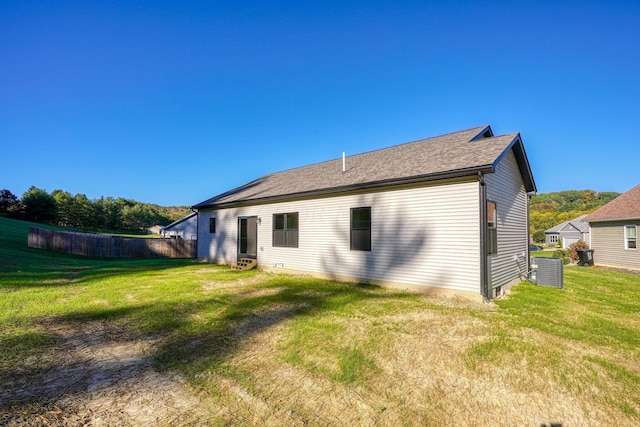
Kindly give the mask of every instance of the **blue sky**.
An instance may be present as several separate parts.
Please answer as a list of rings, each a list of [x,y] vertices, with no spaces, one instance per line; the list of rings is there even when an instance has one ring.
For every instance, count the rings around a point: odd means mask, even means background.
[[[191,205],[268,173],[363,152],[490,123],[496,135],[520,131],[540,193],[573,189],[623,192],[640,183],[637,165],[640,118],[640,2],[625,1],[455,2],[403,1],[244,2],[44,1],[0,1],[0,147],[2,151],[0,185],[20,197],[31,185],[51,191],[61,189],[93,198],[112,196],[165,205]]]

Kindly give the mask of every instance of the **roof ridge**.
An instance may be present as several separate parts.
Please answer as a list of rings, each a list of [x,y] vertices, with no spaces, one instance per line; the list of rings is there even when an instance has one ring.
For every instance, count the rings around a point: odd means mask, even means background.
[[[426,141],[433,139],[437,139],[447,137],[453,135],[482,129],[483,130],[491,126],[487,125],[479,126],[463,130],[435,136],[424,138],[419,139],[397,144],[386,147],[381,148],[367,151],[355,154],[350,157],[366,154],[390,149],[397,147],[418,143]],[[472,141],[473,139],[472,137],[468,142]],[[474,138],[479,134],[479,133],[474,136]]]
[[[512,148],[528,191],[536,191],[519,133],[494,136],[488,125],[430,137],[354,154],[348,157],[346,171],[341,165],[341,157],[269,173],[242,185],[231,189],[194,206],[196,208],[227,205],[255,201],[272,201],[305,195],[331,194],[337,192],[430,180],[474,175],[478,172],[493,173],[496,165]]]
[[[426,141],[433,139],[443,138],[452,135],[473,131],[477,129],[482,131],[491,125],[483,125],[463,130],[435,136],[410,141],[389,146],[353,154],[349,155],[345,154],[346,158],[351,158],[371,153],[387,150],[398,147]],[[331,159],[322,161],[300,166],[296,166],[291,168],[269,173],[262,176],[265,177],[271,175],[278,174],[299,169],[315,166],[327,163],[341,161],[341,157]],[[508,135],[501,135],[495,136],[495,135],[489,138],[496,138]],[[471,142],[477,134],[472,138],[467,142]],[[517,135],[517,132],[512,134]]]

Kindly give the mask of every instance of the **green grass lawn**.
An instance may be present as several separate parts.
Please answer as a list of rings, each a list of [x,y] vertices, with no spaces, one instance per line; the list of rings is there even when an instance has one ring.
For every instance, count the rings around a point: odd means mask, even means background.
[[[531,251],[530,254],[531,257],[552,257],[553,255],[553,251],[547,250],[545,250],[540,251]]]
[[[0,385],[0,423],[16,422],[17,413],[26,420],[50,419],[53,407],[73,412],[74,408],[62,393],[11,401],[19,383],[24,388],[28,378],[40,378],[63,364],[61,331],[68,327],[117,331],[110,339],[115,343],[144,343],[143,354],[155,371],[167,376],[177,373],[187,381],[189,390],[203,402],[198,424],[273,425],[536,425],[558,423],[563,425],[640,424],[640,276],[593,268],[566,266],[564,290],[523,283],[516,286],[509,296],[490,305],[455,299],[438,299],[375,287],[254,271],[236,272],[229,268],[176,259],[128,260],[87,259],[27,248],[27,223],[0,218]],[[87,403],[91,393],[76,392],[74,399]]]

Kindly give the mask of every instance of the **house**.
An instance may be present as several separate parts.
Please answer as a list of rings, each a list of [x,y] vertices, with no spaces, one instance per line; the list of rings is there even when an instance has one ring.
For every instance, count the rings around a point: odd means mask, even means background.
[[[637,247],[638,228],[640,227],[640,184],[614,199],[583,219],[590,224],[590,248],[594,250],[594,262],[598,265],[636,269],[640,269],[640,253]]]
[[[198,213],[198,257],[209,262],[232,264],[244,258],[253,258],[262,270],[309,274],[319,277],[396,287],[429,293],[462,294],[480,299],[496,297],[507,287],[522,280],[528,270],[528,203],[536,188],[520,133],[496,136],[489,125],[466,130],[327,161],[267,175],[193,206]]]
[[[146,229],[146,233],[149,234],[160,234],[162,228],[163,227],[159,225],[155,225]]]
[[[193,212],[188,215],[162,228],[159,233],[165,238],[179,238],[187,240],[193,240],[197,239],[197,212]]]
[[[560,243],[562,248],[568,248],[571,244],[581,240],[588,243],[589,241],[589,224],[583,220],[588,215],[585,214],[573,219],[562,223],[546,230],[545,231],[545,245],[554,246]]]

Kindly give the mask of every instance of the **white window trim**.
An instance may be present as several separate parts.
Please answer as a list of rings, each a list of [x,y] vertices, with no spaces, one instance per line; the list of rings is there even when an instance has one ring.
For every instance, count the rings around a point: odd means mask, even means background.
[[[638,238],[638,229],[637,225],[624,225],[623,227],[624,239],[624,246],[625,250],[630,250],[634,251],[637,250]],[[636,247],[634,248],[630,248],[628,244],[630,239],[627,235],[627,229],[632,227],[635,229],[635,237]]]

